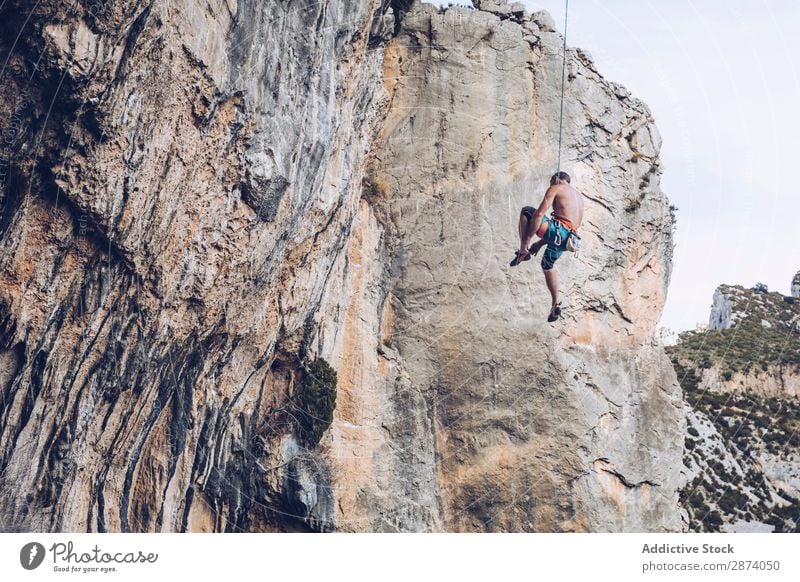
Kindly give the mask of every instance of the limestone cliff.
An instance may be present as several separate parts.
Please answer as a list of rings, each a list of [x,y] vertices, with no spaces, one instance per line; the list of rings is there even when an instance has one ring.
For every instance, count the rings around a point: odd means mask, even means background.
[[[544,322],[547,292],[533,264],[509,270],[519,206],[536,201],[554,168],[561,39],[548,16],[493,2],[477,11],[407,2],[326,0],[309,4],[223,0],[192,2],[79,2],[69,7],[46,0],[33,7],[13,0],[0,7],[3,135],[0,288],[0,523],[5,530],[106,531],[396,531],[568,531],[677,530],[684,413],[673,369],[653,338],[671,270],[673,216],[658,185],[660,139],[645,105],[599,75],[587,52],[568,50],[564,165],[587,198],[584,250],[558,264],[566,297],[564,319],[552,327]],[[319,378],[321,357],[336,370],[335,394],[309,393],[334,384]],[[302,418],[318,421],[331,411],[333,423],[317,425],[310,439]],[[328,402],[329,411],[305,410],[302,402]]]

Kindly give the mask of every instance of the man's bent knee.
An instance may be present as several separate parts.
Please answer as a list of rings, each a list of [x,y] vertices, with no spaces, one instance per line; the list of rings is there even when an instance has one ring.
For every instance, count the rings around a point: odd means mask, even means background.
[[[545,271],[549,271],[553,269],[555,263],[560,257],[562,253],[554,252],[548,247],[543,256],[541,262],[541,268]]]
[[[535,213],[537,209],[533,207],[529,206],[524,206],[521,211],[521,214],[528,217],[528,218],[532,218]]]

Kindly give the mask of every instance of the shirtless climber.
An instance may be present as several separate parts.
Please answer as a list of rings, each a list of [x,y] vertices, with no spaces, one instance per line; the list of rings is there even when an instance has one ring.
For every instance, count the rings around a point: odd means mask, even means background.
[[[547,245],[541,263],[547,285],[552,297],[552,303],[548,322],[553,322],[560,316],[561,310],[558,298],[558,286],[557,275],[553,268],[554,264],[567,248],[567,240],[571,231],[577,231],[583,219],[584,206],[581,194],[571,186],[569,174],[562,171],[552,176],[549,187],[538,209],[528,206],[522,208],[519,224],[520,250],[515,251],[516,256],[509,266],[517,266],[520,262],[529,260],[538,253],[542,246]],[[535,233],[541,239],[528,248],[530,241]],[[550,218],[546,217],[545,213],[552,204],[553,210]]]

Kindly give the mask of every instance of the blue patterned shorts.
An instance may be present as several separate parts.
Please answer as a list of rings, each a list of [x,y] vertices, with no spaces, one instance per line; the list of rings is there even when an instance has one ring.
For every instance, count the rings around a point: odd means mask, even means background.
[[[537,234],[542,233],[539,236],[548,243],[540,264],[544,270],[549,270],[553,268],[554,264],[561,256],[566,249],[566,245],[570,230],[560,222],[549,217],[544,217]],[[536,210],[534,207],[524,207],[522,212],[532,217]],[[546,231],[542,232],[546,227]]]

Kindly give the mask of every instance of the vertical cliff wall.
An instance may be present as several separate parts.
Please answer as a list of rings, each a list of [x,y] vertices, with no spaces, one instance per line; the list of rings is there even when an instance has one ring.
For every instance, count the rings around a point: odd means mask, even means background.
[[[280,527],[282,517],[304,524],[285,481],[288,470],[303,473],[304,469],[272,460],[268,411],[281,406],[300,367],[324,290],[342,276],[342,252],[358,209],[365,154],[380,114],[380,52],[370,48],[376,2],[331,2],[306,4],[210,1],[197,3],[149,2],[74,3],[71,10],[56,2],[8,3],[3,7],[4,108],[18,129],[9,152],[2,225],[2,303],[4,356],[0,452],[3,495],[0,508],[5,528],[85,530],[232,530]]]
[[[646,106],[599,76],[586,53],[570,49],[564,165],[588,199],[583,253],[560,262],[566,317],[554,327],[544,323],[546,291],[534,265],[508,270],[519,205],[536,201],[554,163],[560,39],[547,15],[450,9],[445,12],[411,2],[319,2],[308,4],[219,0],[141,4],[120,0],[106,3],[6,3],[2,9],[3,119],[0,326],[0,522],[5,530],[107,531],[444,530],[673,530],[680,527],[676,505],[683,425],[679,391],[670,365],[651,340],[670,274],[672,217],[658,185],[658,137]],[[338,377],[333,424],[317,444],[298,429],[297,405],[308,385],[308,364],[319,356],[331,363]]]
[[[675,508],[681,445],[680,393],[669,363],[652,336],[664,299],[670,269],[672,220],[666,199],[658,188],[660,140],[647,107],[620,87],[601,79],[586,52],[569,50],[565,112],[565,150],[562,164],[586,198],[585,251],[564,257],[557,267],[565,295],[565,318],[554,326],[545,323],[550,300],[538,265],[506,266],[517,244],[516,225],[520,206],[538,203],[555,166],[561,70],[561,38],[546,15],[527,16],[452,8],[442,14],[424,5],[404,18],[402,32],[385,50],[384,79],[392,98],[370,178],[370,199],[385,223],[398,275],[393,291],[395,341],[411,381],[431,404],[442,517],[448,528],[463,530],[666,530],[680,528]]]

